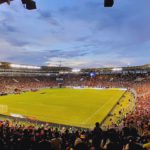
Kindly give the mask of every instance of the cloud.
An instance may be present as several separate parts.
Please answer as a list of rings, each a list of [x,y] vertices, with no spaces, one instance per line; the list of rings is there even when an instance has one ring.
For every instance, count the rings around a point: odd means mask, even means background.
[[[55,26],[59,26],[60,25],[58,21],[55,19],[50,11],[39,10],[38,13],[39,13],[39,17],[38,18],[46,21],[52,25]]]
[[[103,8],[103,1],[93,0],[88,0],[76,1],[76,0],[61,2],[45,0],[46,1],[37,1],[38,9],[34,11],[29,11],[23,8],[18,2],[14,1],[11,6],[3,5],[0,10],[0,51],[2,60],[10,61],[27,64],[43,65],[48,64],[57,64],[62,58],[62,64],[75,67],[86,67],[117,66],[125,66],[130,63],[132,65],[141,65],[145,63],[149,63],[150,49],[150,29],[149,31],[150,21],[149,17],[150,11],[149,6],[150,2],[146,0],[140,1],[133,0],[133,1],[125,0],[127,1],[116,1],[114,7],[109,9]]]
[[[3,22],[2,25],[4,29],[8,32],[18,32],[17,28],[13,26],[8,24],[5,22]]]

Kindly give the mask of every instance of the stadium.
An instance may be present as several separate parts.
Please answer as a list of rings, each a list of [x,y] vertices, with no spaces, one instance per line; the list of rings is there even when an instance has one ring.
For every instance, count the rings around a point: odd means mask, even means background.
[[[67,67],[61,67],[33,66],[13,64],[6,62],[1,62],[0,69],[0,77],[1,83],[0,87],[1,91],[0,104],[0,110],[1,118],[7,126],[10,123],[14,124],[18,122],[22,126],[32,126],[30,130],[32,130],[36,127],[45,126],[40,132],[46,132],[47,126],[59,128],[57,129],[66,128],[72,130],[83,130],[82,134],[85,136],[89,135],[84,131],[93,129],[95,122],[99,122],[100,126],[103,130],[110,128],[110,133],[113,128],[119,128],[120,126],[129,127],[136,132],[142,134],[149,131],[149,101],[150,93],[149,95],[150,79],[150,65],[137,66],[133,67],[111,68],[93,68],[77,70]],[[6,119],[9,122],[5,122]],[[15,127],[19,129],[21,127]]]
[[[0,0],[0,150],[150,150],[150,50],[150,29],[149,31],[150,21],[149,17],[150,11],[149,6],[150,2],[146,0],[127,0],[123,1],[115,0],[57,0],[53,1],[47,0]]]

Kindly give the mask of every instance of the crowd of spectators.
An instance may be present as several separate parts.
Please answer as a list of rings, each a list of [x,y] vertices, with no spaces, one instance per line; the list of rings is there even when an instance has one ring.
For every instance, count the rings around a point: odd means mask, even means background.
[[[133,85],[134,89],[135,89],[137,94],[137,98],[135,110],[130,114],[129,113],[125,119],[125,123],[129,125],[131,125],[132,123],[132,125],[137,127],[137,130],[138,128],[140,133],[141,131],[141,133],[150,131],[150,82],[143,82],[145,83],[140,83]]]
[[[0,92],[3,93],[14,93],[16,90],[17,89],[20,91],[29,91],[33,89],[37,89],[49,87],[53,87],[57,85],[56,82],[55,78],[51,77],[51,78],[46,76],[42,77],[43,76],[37,77],[39,76],[35,77],[27,77],[29,76],[23,77],[16,77],[10,76],[12,77],[6,76],[7,77],[1,76],[0,77]]]
[[[41,126],[42,127],[29,126],[25,126],[17,124],[14,124],[8,121],[1,121],[0,124],[0,149],[3,150],[38,150],[36,149],[43,150],[148,150],[150,142],[150,136],[147,135],[143,136],[139,135],[136,129],[137,128],[129,127],[123,127],[123,128],[119,130],[113,129],[109,129],[105,131],[103,130],[99,127],[99,123],[96,123],[96,125],[94,129],[90,131],[86,130],[75,130],[63,128],[54,128],[47,125]]]
[[[99,75],[95,77],[91,77],[86,75],[68,75],[62,77],[64,78],[63,85],[66,86],[80,86],[109,87],[114,88],[116,87],[132,89],[136,90],[137,98],[135,110],[131,113],[126,115],[124,119],[123,125],[119,128],[115,129],[111,128],[104,131],[100,128],[98,122],[95,128],[91,131],[72,130],[64,129],[57,129],[47,126],[42,126],[37,128],[36,126],[24,126],[17,124],[13,124],[8,121],[0,121],[0,150],[34,150],[38,149],[49,150],[146,150],[145,146],[150,149],[149,141],[150,143],[150,80],[149,75],[142,76],[140,75]],[[22,91],[42,88],[49,87],[53,87],[58,85],[58,83],[54,77],[0,77],[0,92],[12,93],[17,89]]]

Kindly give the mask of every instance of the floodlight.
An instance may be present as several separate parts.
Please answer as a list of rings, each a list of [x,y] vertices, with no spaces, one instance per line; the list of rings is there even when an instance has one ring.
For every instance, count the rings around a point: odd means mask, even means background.
[[[73,74],[74,73],[76,73],[80,72],[80,69],[74,68],[76,69],[72,69]]]
[[[27,2],[27,0],[21,0],[22,2],[22,4],[26,4]]]
[[[122,71],[122,68],[113,68],[112,71],[117,71],[115,72],[119,71]]]
[[[41,69],[41,67],[35,66],[22,65],[16,64],[10,64],[10,67],[14,68],[27,69]]]
[[[25,5],[26,9],[30,10],[35,9],[36,9],[36,2],[32,0],[21,0],[23,5]]]
[[[112,7],[114,3],[114,0],[104,0],[104,7]]]
[[[5,3],[10,4],[10,1],[13,1],[11,0],[0,0],[0,4]]]
[[[36,9],[36,3],[34,1],[30,0],[31,1],[27,1],[26,6],[27,9],[29,10]]]

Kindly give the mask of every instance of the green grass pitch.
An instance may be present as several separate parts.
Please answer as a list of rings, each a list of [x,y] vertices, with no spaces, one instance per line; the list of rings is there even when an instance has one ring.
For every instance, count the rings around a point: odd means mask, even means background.
[[[101,122],[108,113],[117,102],[124,92],[124,91],[119,90],[115,89],[97,90],[91,89],[69,89],[66,88],[62,89],[46,89],[35,92],[29,92],[18,95],[14,95],[2,96],[0,98],[0,105],[6,105],[8,108],[7,115],[10,115],[11,113],[16,114],[20,114],[27,117],[33,117],[39,120],[48,122],[69,125],[90,128],[94,126],[95,122]]]

